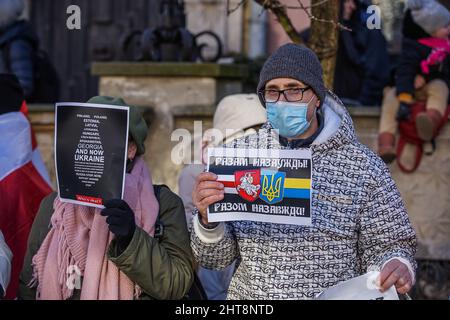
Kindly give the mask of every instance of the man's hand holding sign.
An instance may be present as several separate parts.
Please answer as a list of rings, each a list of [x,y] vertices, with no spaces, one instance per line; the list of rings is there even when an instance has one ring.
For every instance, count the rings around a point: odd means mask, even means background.
[[[204,225],[209,225],[207,210],[209,206],[224,199],[224,185],[216,180],[219,178],[216,174],[209,172],[202,172],[197,178],[195,186],[193,192],[192,196],[194,205],[196,206],[199,212],[201,220]]]

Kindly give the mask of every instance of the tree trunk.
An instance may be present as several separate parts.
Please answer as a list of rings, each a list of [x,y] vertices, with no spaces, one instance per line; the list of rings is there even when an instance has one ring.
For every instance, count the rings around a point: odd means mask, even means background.
[[[339,9],[339,0],[329,0],[324,2],[323,0],[311,0],[311,16],[313,17],[311,23],[311,30],[308,45],[317,55],[322,65],[324,73],[324,81],[327,88],[333,89],[334,74],[338,41],[338,35],[339,29],[337,25]],[[287,10],[280,0],[253,0],[257,3],[261,5],[264,9],[269,10],[276,16],[280,24],[294,43],[301,43],[303,42],[299,34],[293,25],[287,14]]]
[[[332,89],[333,87],[335,65],[336,63],[336,56],[338,44],[338,34],[339,30],[336,24],[328,21],[338,22],[339,0],[330,0],[316,6],[313,4],[323,2],[322,0],[311,0],[312,10],[312,16],[316,18],[311,20],[311,31],[308,45],[318,56],[322,65],[324,73],[324,81],[327,88]]]

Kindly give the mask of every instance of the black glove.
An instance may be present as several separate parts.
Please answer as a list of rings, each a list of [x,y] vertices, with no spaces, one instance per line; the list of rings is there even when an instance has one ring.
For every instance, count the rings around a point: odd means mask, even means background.
[[[102,210],[101,215],[107,217],[106,220],[109,226],[109,230],[114,234],[117,240],[119,246],[120,252],[127,248],[134,234],[136,228],[135,217],[133,210],[129,206],[125,201],[118,199],[115,199],[104,202],[105,209]]]
[[[408,120],[410,116],[411,110],[409,105],[403,102],[401,102],[396,116],[397,121]]]

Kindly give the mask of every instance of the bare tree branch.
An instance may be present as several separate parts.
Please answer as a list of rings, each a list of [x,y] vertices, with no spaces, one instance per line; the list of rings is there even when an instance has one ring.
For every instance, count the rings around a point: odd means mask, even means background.
[[[261,5],[264,9],[269,10],[276,16],[278,20],[281,25],[293,42],[298,43],[303,43],[302,39],[298,34],[289,17],[287,14],[287,9],[294,10],[303,10],[307,15],[310,18],[311,22],[314,21],[332,24],[336,28],[348,31],[353,31],[339,22],[339,21],[323,19],[317,17],[311,14],[308,10],[309,9],[320,6],[326,4],[329,0],[324,0],[313,3],[309,6],[305,6],[300,0],[298,0],[299,6],[288,6],[281,3],[277,0],[253,0],[257,3]],[[241,0],[234,8],[230,9],[230,0],[227,0],[227,14],[229,15],[239,9],[239,7],[245,4],[247,0]]]
[[[329,23],[335,26],[335,28],[342,29],[340,30],[352,31],[351,29],[345,26],[338,21],[332,20],[322,19],[315,16],[306,9],[316,7],[322,5],[329,1],[330,0],[321,1],[312,5],[309,7],[305,7],[301,1],[302,0],[297,0],[301,9],[306,13],[311,20],[311,22],[314,21],[326,23]]]
[[[295,6],[281,5],[283,6],[287,9],[300,10],[308,9],[317,6],[319,6],[329,1],[330,0],[323,0],[317,3],[313,4],[312,4],[309,6],[302,6],[304,7],[299,6]]]
[[[241,0],[234,8],[230,9],[230,0],[227,0],[227,15],[229,15],[238,10],[240,6],[244,5],[247,1],[248,0]]]
[[[295,43],[303,43],[302,39],[293,25],[288,15],[287,16],[287,11],[286,7],[279,2],[279,0],[253,0],[261,5],[264,9],[269,10],[276,16],[279,22],[292,41]]]
[[[320,1],[314,4],[309,5],[311,6],[307,6],[304,8],[312,8],[316,6],[319,6],[329,1],[330,0],[322,0],[324,1]]]
[[[320,60],[324,71],[324,80],[328,88],[332,88],[333,84],[335,64],[335,58],[337,50],[337,45],[338,31],[343,30],[352,31],[338,21],[339,4],[339,0],[311,0],[310,6],[305,6],[301,0],[298,0],[298,6],[288,6],[281,3],[280,0],[253,0],[257,3],[262,6],[263,10],[269,10],[275,15],[278,21],[289,37],[295,43],[303,43],[303,41],[293,24],[287,13],[287,9],[303,10],[311,21],[311,35],[307,45],[316,53]],[[230,9],[230,0],[227,0],[227,12],[229,14],[237,10],[242,5],[248,0],[241,0],[235,8]],[[333,28],[328,28],[325,24],[333,25]]]

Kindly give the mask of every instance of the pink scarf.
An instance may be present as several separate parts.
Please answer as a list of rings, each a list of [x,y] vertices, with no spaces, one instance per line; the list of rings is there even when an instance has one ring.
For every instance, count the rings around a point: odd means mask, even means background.
[[[37,299],[48,300],[56,300],[67,299],[72,296],[77,272],[83,277],[81,288],[81,300],[130,300],[140,295],[140,288],[136,285],[107,258],[107,249],[114,236],[109,231],[106,218],[100,215],[100,209],[65,203],[56,198],[54,204],[54,212],[51,219],[52,227],[42,244],[37,254],[33,257],[34,281],[37,285]],[[159,210],[159,206],[154,193],[151,176],[145,165],[143,159],[138,157],[131,173],[126,175],[125,184],[124,199],[134,211],[137,225],[153,237],[155,223]]]
[[[417,40],[418,42],[433,49],[428,58],[421,62],[421,69],[424,74],[430,74],[430,66],[432,66],[442,62],[450,52],[450,40],[446,39],[432,38],[425,38]]]

